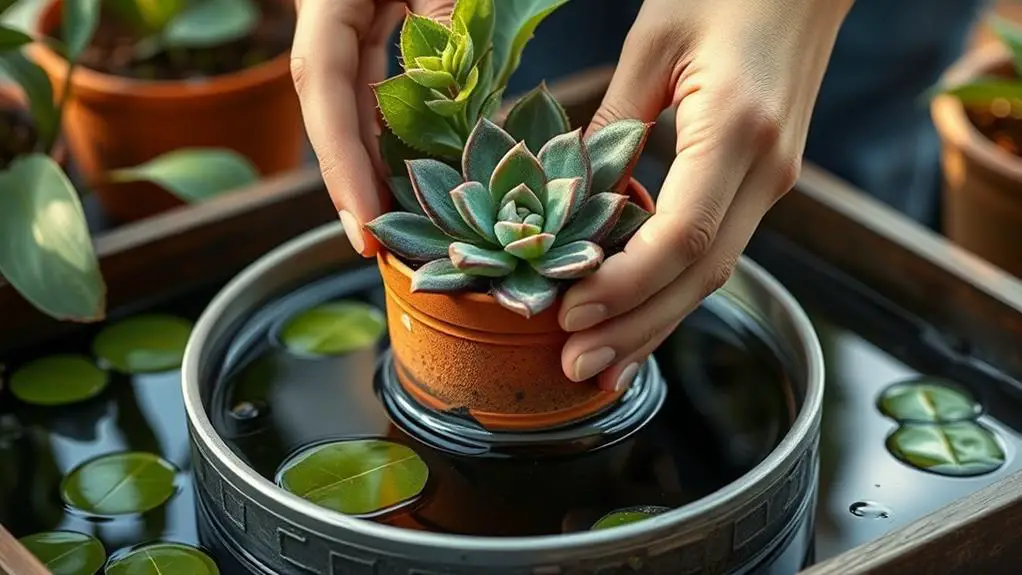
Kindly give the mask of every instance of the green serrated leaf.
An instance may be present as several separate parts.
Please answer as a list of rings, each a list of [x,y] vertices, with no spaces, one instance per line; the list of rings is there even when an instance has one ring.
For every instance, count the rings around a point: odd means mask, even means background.
[[[403,62],[415,62],[418,58],[439,56],[448,44],[452,31],[435,20],[408,12],[406,16],[400,34],[400,47]]]
[[[1022,100],[1022,81],[1016,80],[990,78],[988,79],[979,79],[969,83],[943,88],[943,92],[957,98],[965,104],[970,105],[984,105],[1000,98],[1018,100]]]
[[[442,99],[436,100],[429,100],[425,102],[426,106],[434,113],[445,118],[453,118],[459,114],[464,109],[466,104],[462,101]]]
[[[390,130],[388,126],[383,125],[379,139],[379,146],[382,158],[392,176],[407,176],[407,167],[404,161],[423,157],[422,153],[418,152],[410,147],[402,141]]]
[[[413,60],[416,66],[420,68],[432,71],[443,71],[442,61],[439,56],[425,56],[416,58]]]
[[[32,39],[29,35],[18,29],[0,23],[0,52],[17,49],[24,45],[31,43]]]
[[[994,15],[989,20],[989,25],[998,37],[1010,51],[1012,55],[1015,70],[1017,75],[1022,75],[1022,27],[1009,20],[999,16]]]
[[[456,160],[460,158],[463,143],[461,137],[447,119],[433,112],[425,102],[434,99],[428,88],[419,85],[405,74],[400,74],[373,86],[385,122],[394,135],[413,149],[438,157],[450,160]]]
[[[509,112],[503,128],[518,141],[525,141],[530,150],[538,151],[554,137],[569,132],[570,124],[566,113],[547,88],[544,82],[528,93],[516,102]]]
[[[58,132],[58,111],[54,104],[54,97],[51,83],[45,72],[37,65],[28,59],[19,51],[0,52],[0,69],[8,74],[14,82],[18,84],[24,93],[29,105],[36,131],[40,139],[45,145],[54,141]]]
[[[455,84],[455,78],[450,74],[445,71],[432,71],[420,68],[409,69],[405,72],[411,79],[420,85],[429,88],[440,89],[444,89]]]
[[[457,0],[452,15],[452,21],[461,20],[464,24],[475,48],[479,50],[490,45],[493,36],[494,22],[494,9],[493,0]]]
[[[259,173],[251,162],[240,154],[231,150],[215,148],[187,148],[175,150],[135,167],[114,170],[109,173],[109,179],[116,182],[148,181],[158,185],[187,203],[198,202],[253,184],[259,180]]]
[[[450,73],[456,74],[455,57],[457,50],[457,39],[452,36],[451,39],[442,50],[441,57],[442,68]]]
[[[76,191],[60,167],[52,158],[41,154],[31,154],[14,159],[6,171],[0,173],[0,244],[0,274],[31,303],[41,311],[59,320],[94,321],[103,319],[105,312],[105,289],[81,204]]]
[[[62,17],[63,39],[68,60],[76,61],[84,50],[91,42],[98,24],[100,4],[100,0],[62,0]]]
[[[161,42],[164,47],[173,48],[204,48],[222,45],[245,37],[252,33],[260,18],[260,10],[253,0],[204,0],[192,4],[168,23],[161,35]]]
[[[532,37],[539,24],[555,10],[565,4],[569,0],[517,0],[511,1],[494,2],[495,24],[493,34],[494,66],[497,71],[494,87],[502,90],[506,88],[510,76],[517,68],[526,44]]]

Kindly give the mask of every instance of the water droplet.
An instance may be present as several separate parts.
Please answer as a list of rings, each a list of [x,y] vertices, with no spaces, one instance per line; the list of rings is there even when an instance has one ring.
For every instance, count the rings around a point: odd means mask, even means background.
[[[891,514],[891,509],[879,503],[868,501],[858,501],[853,503],[849,506],[849,510],[854,516],[872,519],[889,519]]]
[[[241,401],[232,407],[230,411],[232,417],[237,420],[242,421],[249,421],[258,418],[261,414],[261,410],[255,403],[247,401]]]

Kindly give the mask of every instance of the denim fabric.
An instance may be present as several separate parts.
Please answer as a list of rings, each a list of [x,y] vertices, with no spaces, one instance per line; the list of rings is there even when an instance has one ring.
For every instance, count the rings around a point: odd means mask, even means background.
[[[923,224],[936,227],[939,216],[939,145],[926,103],[919,98],[962,53],[971,30],[988,0],[858,0],[841,29],[814,111],[805,157],[838,175]],[[638,0],[575,0],[562,7],[541,24],[523,57],[521,66],[512,79],[508,94],[518,94],[545,80],[551,80],[593,66],[616,62],[625,37],[642,1]]]

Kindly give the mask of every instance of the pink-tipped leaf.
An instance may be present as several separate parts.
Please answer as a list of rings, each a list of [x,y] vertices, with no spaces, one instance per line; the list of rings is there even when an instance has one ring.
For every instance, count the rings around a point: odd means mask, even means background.
[[[505,245],[504,250],[518,258],[522,259],[531,260],[539,258],[545,254],[553,245],[556,238],[551,234],[540,233],[528,236]]]
[[[454,292],[469,289],[479,284],[477,277],[469,275],[457,269],[449,259],[445,258],[428,262],[413,272],[410,288],[412,292]]]
[[[562,280],[582,278],[592,273],[602,264],[604,257],[604,251],[600,246],[592,242],[582,240],[574,242],[551,249],[541,258],[530,263],[538,273],[548,278]]]
[[[504,195],[500,202],[502,208],[511,202],[515,203],[517,208],[526,208],[532,213],[544,215],[544,208],[538,196],[525,184],[520,184]]]
[[[590,188],[591,193],[597,193],[622,190],[631,171],[638,159],[646,139],[649,129],[653,125],[636,120],[620,120],[604,127],[591,135],[586,142],[592,170],[592,178]]]
[[[616,224],[627,202],[627,196],[606,192],[593,195],[570,222],[558,233],[556,242],[558,246],[581,240],[588,240],[599,244],[610,232]]]
[[[369,232],[389,251],[404,259],[417,262],[434,260],[448,257],[448,248],[453,239],[446,235],[425,216],[404,212],[388,212],[365,224]]]
[[[493,227],[500,244],[505,247],[510,244],[527,237],[536,235],[542,232],[541,227],[530,223],[500,221]]]
[[[497,244],[498,240],[494,232],[495,216],[491,197],[488,190],[480,182],[470,181],[462,184],[450,192],[452,200],[456,209],[465,223],[471,227],[477,234],[492,244]]]
[[[527,148],[524,143],[520,142],[513,147],[503,156],[494,169],[489,185],[490,190],[495,201],[499,201],[509,192],[520,184],[524,184],[535,192],[543,189],[546,183],[546,177],[538,160]]]
[[[450,245],[449,256],[452,263],[459,270],[469,275],[494,278],[506,276],[514,270],[518,262],[514,256],[503,251],[486,249],[466,243],[456,242]]]
[[[581,178],[575,178],[560,178],[549,181],[546,186],[547,208],[544,219],[543,232],[558,234],[570,217],[572,208],[581,194],[583,182]]]
[[[556,283],[540,275],[527,265],[519,265],[515,271],[499,282],[494,291],[494,296],[500,305],[527,318],[531,317],[547,309],[556,301],[558,293],[558,287]]]
[[[462,161],[463,175],[467,181],[476,181],[488,184],[498,163],[516,143],[508,134],[495,124],[486,118],[481,118],[472,131],[465,145]]]
[[[455,238],[471,241],[478,241],[481,237],[460,217],[449,192],[463,183],[460,175],[457,171],[443,163],[432,159],[415,159],[406,162],[416,198],[428,218],[445,233]]]

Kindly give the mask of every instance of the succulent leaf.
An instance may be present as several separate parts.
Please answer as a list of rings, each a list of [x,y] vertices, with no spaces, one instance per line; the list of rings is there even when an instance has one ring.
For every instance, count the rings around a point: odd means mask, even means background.
[[[520,184],[504,195],[500,203],[501,209],[510,202],[514,202],[516,206],[516,210],[525,207],[532,213],[542,215],[544,214],[544,208],[538,196],[525,184]]]
[[[495,213],[492,199],[488,190],[480,182],[470,181],[462,184],[450,192],[451,197],[455,207],[465,223],[473,229],[477,234],[491,243],[495,244],[499,243],[494,231],[495,219]]]
[[[639,206],[631,202],[626,203],[616,224],[611,231],[601,243],[605,248],[616,250],[622,248],[634,234],[652,215]]]
[[[420,16],[408,11],[404,20],[400,34],[400,45],[401,55],[404,62],[414,62],[421,57],[433,57],[439,55],[450,42],[451,30],[434,20],[427,17]]]
[[[400,176],[392,176],[387,179],[388,185],[392,193],[400,207],[407,212],[425,216],[425,213],[417,201],[411,181],[408,177]]]
[[[528,265],[519,265],[514,272],[499,282],[493,294],[500,305],[527,318],[540,313],[550,307],[557,299],[558,291],[557,284],[540,275]]]
[[[495,124],[486,118],[481,118],[477,123],[469,136],[464,149],[462,161],[464,176],[467,181],[475,181],[489,184],[494,169],[500,160],[515,144],[514,140],[508,134]]]
[[[436,227],[427,217],[405,212],[387,212],[364,224],[369,232],[388,250],[402,258],[411,261],[429,261],[448,257],[448,248],[453,240]]]
[[[605,192],[593,195],[563,229],[556,236],[558,246],[581,240],[588,240],[599,244],[610,232],[616,224],[627,201],[627,196]]]
[[[493,0],[457,0],[452,13],[452,21],[461,20],[466,26],[467,31],[476,49],[489,46],[492,40],[494,25],[494,9]]]
[[[501,200],[505,195],[520,184],[526,184],[533,192],[545,189],[546,177],[538,160],[526,147],[524,142],[519,142],[501,158],[495,167],[489,183],[489,188],[493,197],[497,201]]]
[[[506,246],[522,239],[542,233],[541,227],[530,223],[506,221],[500,221],[495,224],[494,231],[501,245]]]
[[[460,216],[449,192],[463,183],[460,174],[452,168],[436,160],[428,159],[418,159],[407,161],[409,174],[417,200],[429,219],[442,231],[454,238],[471,241],[481,238]]]
[[[580,240],[551,249],[541,258],[530,263],[536,271],[547,278],[562,280],[581,278],[592,273],[602,264],[604,257],[604,251],[600,246],[590,241]]]
[[[452,263],[459,270],[469,275],[495,278],[505,276],[513,272],[519,261],[514,256],[503,251],[481,248],[467,243],[455,242],[450,245],[449,256]]]
[[[458,159],[461,154],[461,137],[446,119],[432,112],[425,102],[431,99],[430,89],[420,85],[405,74],[393,77],[373,86],[384,120],[394,135],[410,147],[427,154],[447,159]]]
[[[491,118],[498,111],[501,105],[503,94],[503,89],[496,89],[488,95],[482,104],[479,114],[480,117]]]
[[[623,180],[638,159],[644,145],[650,125],[637,120],[620,120],[604,127],[591,135],[586,141],[592,170],[592,179],[589,193],[600,193],[623,188]]]
[[[579,203],[578,198],[582,193],[582,178],[560,178],[549,181],[546,187],[546,211],[544,217],[543,232],[558,234],[570,218],[573,206]]]
[[[457,269],[447,257],[427,262],[413,272],[410,288],[412,292],[448,292],[464,290],[478,285],[478,279]]]
[[[446,71],[432,71],[420,68],[409,69],[405,72],[411,79],[420,85],[428,88],[441,89],[447,88],[455,83],[455,78]]]
[[[522,219],[518,214],[518,209],[516,203],[510,203],[502,206],[499,210],[497,216],[498,221],[521,223]]]
[[[521,259],[531,260],[539,258],[545,254],[551,247],[556,239],[553,234],[537,233],[538,234],[529,235],[504,246],[505,251]],[[522,226],[527,226],[530,224],[519,224]]]
[[[575,197],[570,207],[568,214],[569,219],[574,215],[589,196],[592,174],[589,155],[582,136],[582,129],[556,136],[547,142],[541,150],[538,156],[546,174],[549,179],[572,178],[581,178],[579,192]]]
[[[544,217],[538,214],[533,213],[525,217],[523,221],[524,224],[535,226],[538,228],[542,229],[544,222]]]
[[[524,141],[530,150],[539,150],[554,137],[570,130],[570,124],[566,113],[547,88],[545,83],[541,83],[538,87],[528,93],[516,102],[509,112],[504,124],[504,129],[517,141]]]

